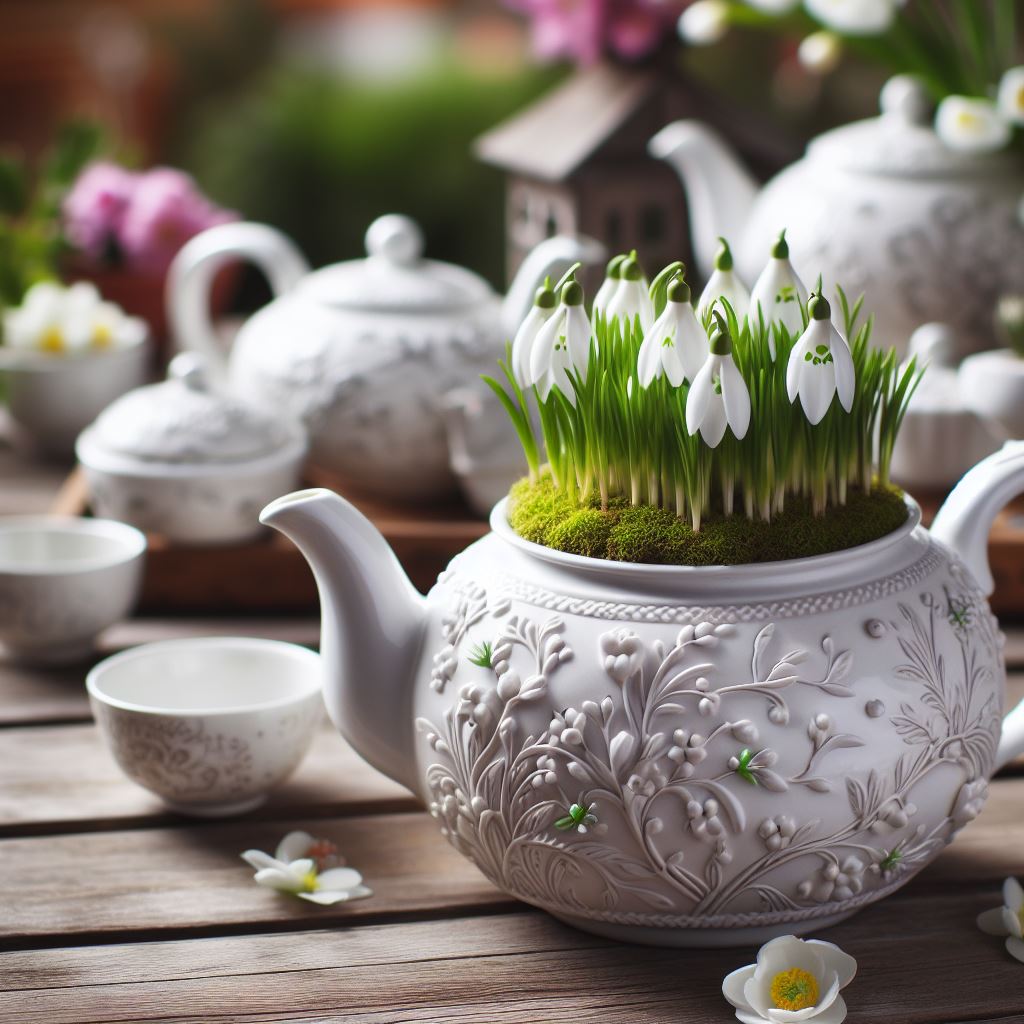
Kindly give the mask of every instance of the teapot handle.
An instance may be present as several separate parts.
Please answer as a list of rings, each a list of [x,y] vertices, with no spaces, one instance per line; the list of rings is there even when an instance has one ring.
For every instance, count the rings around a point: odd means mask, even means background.
[[[282,233],[266,225],[234,222],[213,227],[192,238],[178,253],[169,270],[167,285],[168,317],[175,345],[181,351],[191,350],[200,354],[217,377],[226,377],[227,359],[223,346],[214,329],[210,314],[210,294],[213,280],[219,268],[234,259],[250,260],[265,274],[276,297],[292,288],[309,272],[308,264],[293,243]]]
[[[990,595],[995,585],[988,562],[987,551],[988,538],[995,516],[1014,497],[1024,492],[1024,441],[1007,441],[1002,448],[970,470],[953,490],[937,514],[931,528],[932,535],[952,549],[966,565],[986,595]],[[1000,767],[1024,753],[1024,700],[1004,717],[1001,736],[996,755],[996,766]]]

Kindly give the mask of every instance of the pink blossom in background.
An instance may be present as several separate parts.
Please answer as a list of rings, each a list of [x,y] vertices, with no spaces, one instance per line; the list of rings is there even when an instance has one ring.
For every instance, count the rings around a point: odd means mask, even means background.
[[[72,245],[97,261],[103,259],[113,244],[119,244],[118,236],[124,213],[135,185],[136,175],[113,163],[97,162],[84,168],[63,201],[62,210],[65,234]]]
[[[536,55],[543,60],[567,58],[581,64],[593,63],[606,53],[627,60],[636,60],[650,53],[673,27],[685,3],[681,0],[506,0],[507,6],[523,13],[530,19],[533,48]]]

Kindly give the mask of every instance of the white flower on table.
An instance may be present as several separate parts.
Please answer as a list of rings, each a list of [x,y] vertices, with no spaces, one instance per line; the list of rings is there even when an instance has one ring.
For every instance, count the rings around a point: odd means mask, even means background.
[[[513,341],[511,355],[513,375],[521,388],[527,388],[535,382],[531,374],[531,361],[534,344],[541,329],[554,314],[557,303],[557,299],[551,287],[550,279],[545,279],[544,283],[536,292],[533,305],[518,330]]]
[[[698,321],[690,299],[690,289],[681,275],[677,275],[668,286],[666,304],[663,311],[645,335],[638,354],[638,375],[641,386],[647,389],[656,378],[665,375],[673,387],[679,387],[684,380],[693,381],[708,356],[708,336]]]
[[[295,831],[286,835],[279,844],[273,856],[258,850],[250,849],[241,854],[242,859],[256,870],[255,879],[257,884],[322,905],[328,905],[372,896],[372,890],[362,884],[362,875],[353,868],[344,866],[335,846],[324,840],[318,840],[305,831]]]
[[[985,911],[977,917],[978,927],[987,934],[1005,937],[1005,946],[1010,955],[1024,963],[1024,889],[1016,879],[1011,877],[1006,879],[1003,886],[1003,906]]]
[[[716,325],[710,340],[710,353],[694,380],[687,396],[686,407],[686,427],[691,436],[699,430],[706,444],[713,449],[720,443],[728,425],[737,439],[743,439],[749,426],[751,411],[750,395],[745,382],[733,360],[731,339],[725,321],[716,312]]]
[[[569,372],[573,371],[585,378],[589,361],[591,325],[584,308],[583,288],[574,280],[569,280],[562,289],[559,305],[538,332],[532,346],[530,361],[530,379],[537,387],[542,399],[546,399],[553,388],[557,388],[571,404],[575,405],[576,395]]]
[[[771,328],[773,324],[781,324],[792,337],[798,335],[804,328],[802,310],[808,299],[808,292],[789,260],[789,248],[783,229],[772,249],[770,258],[752,290],[750,301],[750,315],[752,325],[761,315],[765,324],[771,358],[775,360],[776,350],[774,333]]]
[[[818,940],[801,940],[789,934],[772,940],[759,949],[756,963],[736,970],[725,978],[722,985],[723,995],[735,1009],[737,1019],[746,1024],[788,1024],[792,1022],[814,1021],[818,1024],[841,1024],[847,1013],[846,1004],[839,992],[849,984],[856,972],[856,961],[834,944]]]
[[[993,102],[989,100],[958,95],[951,95],[944,98],[938,106],[935,118],[935,131],[947,148],[968,153],[990,152],[1001,149],[1009,142],[1012,130],[1010,125]]]
[[[831,308],[824,296],[819,293],[812,295],[808,307],[811,322],[792,349],[787,367],[787,392],[791,404],[799,397],[806,417],[811,424],[819,424],[831,404],[834,396],[838,395],[840,403],[847,412],[851,411],[855,389],[855,369],[848,345],[831,322]]]
[[[1024,64],[1009,69],[1004,73],[1000,81],[997,98],[997,104],[1000,114],[1009,122],[1019,125],[1024,125]]]
[[[750,295],[746,288],[735,273],[733,257],[728,242],[723,238],[719,238],[720,245],[715,259],[713,272],[701,295],[696,312],[702,322],[707,322],[707,318],[716,306],[721,307],[720,300],[724,299],[732,308],[740,323],[747,314],[750,303]]]
[[[898,0],[805,0],[805,5],[809,14],[828,28],[843,35],[856,36],[876,35],[885,32],[891,25],[895,17]]]
[[[619,265],[620,281],[608,301],[606,313],[608,319],[617,318],[631,326],[639,316],[641,332],[648,332],[654,320],[654,306],[648,291],[649,287],[634,251]]]
[[[126,316],[121,308],[113,303],[104,301],[93,285],[82,282],[66,287],[54,282],[44,281],[33,285],[26,294],[21,305],[5,312],[3,324],[3,340],[12,349],[41,352],[52,355],[73,355],[100,350],[122,348],[143,342],[147,332],[144,322],[137,318]]]

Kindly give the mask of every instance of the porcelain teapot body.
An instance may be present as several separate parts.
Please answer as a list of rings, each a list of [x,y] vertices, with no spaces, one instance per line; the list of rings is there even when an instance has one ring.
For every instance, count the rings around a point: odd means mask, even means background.
[[[1000,633],[985,599],[992,582],[984,561],[987,530],[998,508],[1024,486],[1024,443],[995,454],[967,476],[927,533],[912,502],[907,523],[893,534],[857,549],[785,563],[712,568],[636,565],[571,556],[526,542],[510,530],[502,502],[492,514],[493,532],[458,555],[425,598],[414,592],[383,539],[350,505],[328,491],[302,491],[269,505],[262,519],[291,536],[313,565],[322,594],[328,708],[337,726],[369,761],[419,794],[446,838],[500,888],[583,929],[628,940],[673,945],[736,945],[826,927],[899,887],[932,859],[981,810],[994,769],[1024,749],[1024,704],[1003,722],[1004,669]]]
[[[760,189],[716,132],[699,122],[683,121],[669,125],[650,141],[650,152],[673,165],[685,184],[699,269],[707,277],[713,264],[715,238],[721,234],[733,242],[737,270],[749,288],[763,269],[774,240],[784,227],[794,267],[810,283],[822,272],[826,287],[838,282],[853,296],[864,293],[874,314],[878,343],[903,349],[912,331],[923,322],[940,321],[953,327],[967,352],[992,347],[993,311],[1000,295],[1018,290],[1024,275],[1024,228],[1018,210],[1024,188],[1024,163],[1013,154],[969,155],[948,150],[924,121],[928,110],[907,80],[894,78],[882,92],[882,116],[836,128],[811,141],[806,154]]]
[[[186,244],[175,261],[169,279],[169,315],[179,346],[198,350],[221,367],[223,384],[233,393],[268,410],[281,411],[301,420],[309,431],[312,460],[360,488],[381,496],[409,499],[433,498],[453,489],[443,417],[443,396],[493,368],[543,276],[578,260],[588,263],[603,257],[603,249],[592,241],[565,237],[548,238],[527,257],[506,299],[498,298],[484,280],[464,268],[422,258],[423,241],[417,226],[405,216],[389,215],[373,222],[366,235],[368,258],[348,261],[310,273],[303,257],[283,234],[260,224],[229,224],[210,229]],[[229,259],[250,259],[265,272],[277,297],[240,327],[228,363],[208,319],[209,288],[215,271]]]

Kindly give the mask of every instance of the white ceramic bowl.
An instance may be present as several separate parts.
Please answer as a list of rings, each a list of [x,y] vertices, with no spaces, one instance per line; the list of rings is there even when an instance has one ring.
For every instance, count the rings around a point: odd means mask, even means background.
[[[49,356],[39,353],[0,351],[0,366],[6,378],[7,400],[11,416],[24,436],[43,453],[55,457],[65,458],[72,456],[77,436],[115,399],[144,383],[147,375],[149,346],[143,341],[123,348],[90,352],[74,356]]]
[[[289,776],[305,756],[323,712],[320,656],[304,647],[270,640],[218,637],[174,640],[145,645],[117,654],[94,667],[85,681],[98,726],[118,764],[130,779],[161,797],[173,810],[202,817],[220,817],[243,813],[263,803],[270,789]]]
[[[42,516],[0,517],[0,640],[9,655],[23,661],[54,664],[74,661],[89,655],[99,632],[128,615],[136,602],[141,584],[146,539],[138,530],[122,523],[103,520]]]

